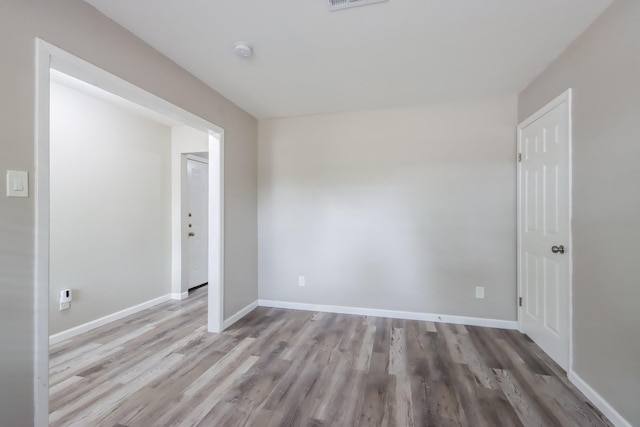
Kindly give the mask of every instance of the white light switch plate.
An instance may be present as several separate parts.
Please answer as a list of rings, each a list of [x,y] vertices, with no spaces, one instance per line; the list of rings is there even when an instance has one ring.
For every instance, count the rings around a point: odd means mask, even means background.
[[[7,170],[6,179],[7,193],[7,197],[28,197],[28,189],[29,185],[28,180],[28,172],[24,171],[19,171]]]

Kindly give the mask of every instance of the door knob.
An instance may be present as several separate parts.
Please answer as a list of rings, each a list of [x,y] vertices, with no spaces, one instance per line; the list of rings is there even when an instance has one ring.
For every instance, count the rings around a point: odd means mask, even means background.
[[[564,254],[565,250],[564,246],[562,245],[558,246],[552,246],[551,250],[553,253],[557,253]]]
[[[193,232],[189,232],[188,236],[191,237],[195,236],[195,233]]]

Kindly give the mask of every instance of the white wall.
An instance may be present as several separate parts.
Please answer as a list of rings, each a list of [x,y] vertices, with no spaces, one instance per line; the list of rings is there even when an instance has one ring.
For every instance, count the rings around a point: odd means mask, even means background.
[[[171,215],[170,158],[171,128],[132,113],[118,106],[52,82],[50,134],[51,160],[51,202],[50,333],[53,334],[169,293],[170,289],[170,225]],[[72,288],[74,299],[69,310],[59,311],[58,296],[63,288]]]
[[[209,152],[209,136],[205,133],[187,126],[172,126],[171,131],[171,175],[172,197],[172,271],[171,288],[173,294],[181,294],[188,291],[187,278],[186,249],[186,230],[184,205],[183,200],[186,194],[186,160],[185,153],[198,153]]]
[[[516,97],[508,97],[409,108],[263,120],[259,123],[259,295],[262,299],[516,320],[515,248],[516,194],[515,153]],[[475,286],[485,286],[485,300],[475,299]],[[298,287],[298,275],[306,276],[306,287]]]
[[[573,279],[574,373],[601,396],[602,400],[589,396],[607,412],[606,401],[617,413],[607,413],[614,422],[624,417],[631,425],[640,426],[640,265],[638,261],[640,236],[640,166],[640,146],[638,126],[640,115],[640,2],[633,0],[617,0],[555,61],[519,96],[519,119],[523,120],[568,88],[573,88]]]

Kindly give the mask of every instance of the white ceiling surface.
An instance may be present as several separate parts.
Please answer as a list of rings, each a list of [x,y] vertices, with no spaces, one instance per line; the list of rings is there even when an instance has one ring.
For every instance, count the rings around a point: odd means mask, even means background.
[[[613,0],[396,0],[329,13],[326,0],[85,0],[254,116],[264,118],[405,106],[435,102],[519,93],[583,31]],[[233,43],[244,40],[253,46],[255,53],[249,60],[234,55]]]

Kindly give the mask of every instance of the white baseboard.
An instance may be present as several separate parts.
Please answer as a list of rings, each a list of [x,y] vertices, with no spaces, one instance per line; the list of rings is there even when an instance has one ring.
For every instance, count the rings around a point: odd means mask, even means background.
[[[258,301],[256,300],[243,308],[227,319],[223,323],[223,330],[229,327],[241,319],[256,308],[258,307]]]
[[[629,422],[621,415],[598,393],[586,382],[573,371],[568,373],[568,379],[606,416],[610,422],[614,424],[617,427],[632,427],[631,423]]]
[[[517,321],[459,316],[415,312],[401,311],[355,307],[324,305],[300,303],[259,299],[258,306],[299,310],[359,315],[401,319],[450,323],[467,325],[488,327],[506,329],[517,329],[518,325]]]
[[[83,333],[141,311],[167,301],[171,300],[171,293],[148,301],[142,303],[117,312],[86,323],[61,332],[50,336],[49,339],[49,344],[52,345],[73,337]]]
[[[188,291],[184,291],[186,292],[178,293],[174,293],[170,294],[172,300],[183,300],[188,298]]]

